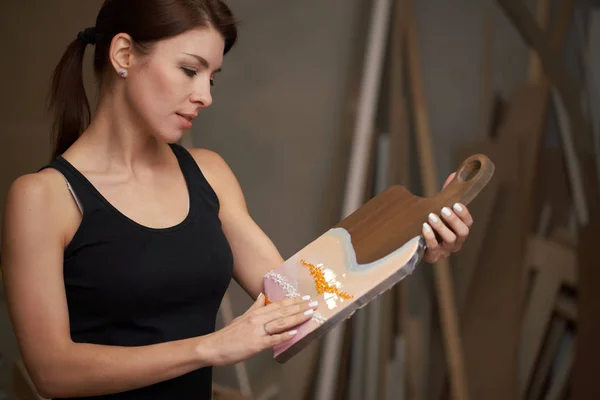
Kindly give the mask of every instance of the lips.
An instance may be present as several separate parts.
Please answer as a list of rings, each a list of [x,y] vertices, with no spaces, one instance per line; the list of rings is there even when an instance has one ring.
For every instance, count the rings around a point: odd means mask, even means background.
[[[196,117],[195,115],[187,114],[183,114],[177,113],[177,115],[183,129],[190,129],[192,126],[192,120]]]
[[[191,122],[192,121],[197,117],[197,114],[192,114],[176,113],[180,116],[186,119]]]

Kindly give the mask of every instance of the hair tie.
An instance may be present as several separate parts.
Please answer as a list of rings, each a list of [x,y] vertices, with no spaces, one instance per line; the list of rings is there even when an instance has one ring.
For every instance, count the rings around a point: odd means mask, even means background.
[[[95,45],[96,43],[96,28],[94,27],[89,27],[87,28],[86,28],[82,31],[78,33],[77,38],[87,45],[88,44]]]

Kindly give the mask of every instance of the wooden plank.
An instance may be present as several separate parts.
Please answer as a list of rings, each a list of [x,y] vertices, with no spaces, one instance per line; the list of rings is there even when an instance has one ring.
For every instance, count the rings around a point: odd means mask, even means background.
[[[564,102],[555,89],[552,89],[551,94],[552,99],[557,115],[559,127],[559,131],[565,156],[567,163],[567,169],[573,197],[574,206],[578,219],[580,225],[587,225],[589,218],[589,214],[586,196],[582,178],[582,171],[578,156],[573,144],[573,134]]]
[[[537,84],[541,83],[544,78],[543,71],[538,55],[535,51],[530,50],[528,76],[531,83]],[[539,25],[542,30],[546,30],[548,26],[550,11],[550,0],[537,0],[536,18]]]
[[[515,140],[519,137],[523,146],[520,153],[522,166],[519,190],[523,200],[524,213],[522,223],[523,235],[527,235],[534,230],[533,199],[533,193],[535,177],[538,164],[538,156],[543,130],[546,120],[547,99],[548,95],[546,86],[537,84],[524,84],[518,87],[513,97],[512,109],[513,117],[506,120],[505,124],[498,134],[500,140]]]
[[[559,57],[558,53],[534,19],[524,3],[520,0],[496,0],[528,45],[532,47],[538,54],[549,81],[556,89],[565,108],[573,136],[574,145],[579,162],[584,155],[589,154],[593,148],[590,130],[582,112],[578,91],[566,72],[564,64]],[[586,175],[592,173],[595,181],[595,170],[585,170]],[[587,202],[589,203],[591,193],[586,189]]]
[[[588,108],[591,120],[595,147],[596,167],[596,172],[599,186],[600,184],[600,110],[597,108],[600,101],[600,7],[596,7],[591,10],[590,14],[588,40],[587,48],[585,48],[585,34],[581,33],[582,52],[584,56],[582,61],[585,65],[585,89],[588,95]],[[582,31],[584,24],[576,24]]]
[[[477,268],[481,267],[481,255],[484,244],[488,240],[487,233],[491,227],[491,223],[501,185],[501,179],[492,179],[486,188],[469,206],[470,212],[476,222],[471,228],[469,238],[465,243],[461,251],[454,255],[454,263],[456,282],[456,302],[460,318],[462,318],[470,292],[470,288],[474,278]],[[432,359],[432,370],[430,379],[431,399],[440,399],[442,395],[447,389],[446,360],[442,356]],[[458,149],[454,158],[457,163],[469,156],[469,147]],[[434,357],[438,349],[433,349]]]
[[[366,34],[370,20],[371,2],[359,3],[360,10],[353,39],[355,46],[351,49],[351,54],[347,63],[348,67],[342,111],[340,133],[335,146],[338,150],[331,155],[334,159],[328,179],[327,185],[330,189],[323,198],[322,215],[320,219],[322,223],[318,231],[322,232],[339,221],[342,210],[344,186],[348,179],[351,144],[357,118],[359,99],[361,95],[361,78],[364,73],[364,65],[363,61],[368,38]],[[294,367],[294,380],[303,381],[302,377],[297,377],[296,371],[306,371],[305,392],[297,395],[303,400],[314,400],[315,398],[321,370],[321,353],[323,349],[323,340],[319,340],[312,348],[309,367]],[[296,395],[291,393],[292,400]]]
[[[553,313],[555,301],[561,285],[560,277],[553,274],[540,271],[537,275],[529,301],[527,304],[525,314],[521,340],[521,349],[519,353],[519,378],[520,398],[524,398],[529,387],[543,339],[546,332],[547,326]]]
[[[551,323],[548,335],[546,340],[530,386],[526,399],[529,400],[538,400],[540,399],[547,379],[551,370],[552,364],[561,341],[567,327],[567,321],[563,318],[554,318]]]
[[[529,263],[539,269],[543,268],[560,277],[564,283],[572,287],[576,287],[578,282],[578,272],[576,267],[577,263],[577,253],[572,249],[550,240],[538,237],[531,237],[528,243],[531,249]]]
[[[464,151],[484,153],[493,160],[497,168],[495,178],[500,180],[500,191],[490,223],[493,228],[488,231],[484,245],[481,252],[480,267],[475,270],[468,299],[461,317],[465,362],[471,388],[470,396],[474,399],[499,400],[515,399],[517,395],[516,377],[517,351],[520,332],[520,319],[522,302],[519,290],[525,291],[521,271],[523,249],[522,228],[522,199],[519,192],[520,141],[495,141],[487,140],[467,145]],[[512,110],[507,117],[511,118]]]
[[[369,144],[373,131],[383,61],[383,57],[387,35],[391,0],[376,0],[373,5],[372,17],[366,54],[364,71],[361,84],[358,108],[349,163],[349,170],[342,211],[342,218],[346,217],[356,210],[364,201],[364,187],[366,180]],[[339,380],[340,353],[342,352],[343,334],[346,324],[342,323],[325,335],[323,342],[323,353],[321,359],[319,375],[321,379],[317,380],[315,391],[315,400],[332,400],[335,396],[335,388]]]
[[[433,154],[433,150],[429,124],[429,117],[421,73],[419,43],[413,1],[406,0],[406,10],[408,65],[411,86],[412,104],[415,114],[416,139],[419,155],[419,163],[424,196],[432,196],[439,191],[436,163]],[[449,370],[452,394],[455,400],[469,399],[469,391],[463,356],[461,337],[459,333],[459,324],[455,300],[453,279],[448,259],[442,259],[434,265],[434,280],[444,344]]]
[[[600,235],[600,199],[596,198],[590,203],[590,224],[579,231],[577,252],[578,262],[578,303],[577,344],[575,348],[575,356],[573,365],[571,399],[576,400],[593,399],[600,398],[600,389],[597,372],[600,368],[600,321],[598,317],[600,313],[600,293],[598,289],[600,285],[600,268],[598,268],[598,239]],[[585,164],[588,169],[594,169],[593,160],[590,156]],[[595,185],[595,181],[590,178],[585,185]]]
[[[562,399],[566,391],[569,377],[571,372],[573,360],[574,336],[572,333],[568,332],[564,337],[564,344],[562,349],[559,349],[559,353],[555,364],[556,368],[551,380],[551,384],[545,397],[543,398],[546,400],[558,400]]]
[[[534,199],[533,204],[535,205],[534,209],[542,209],[545,205],[549,205],[551,209],[551,214],[547,229],[553,239],[559,240],[553,236],[558,229],[568,232],[567,228],[571,212],[570,208],[572,203],[568,180],[566,174],[564,156],[562,149],[558,148],[546,148],[540,149],[540,157],[533,195]],[[534,225],[539,226],[540,221],[534,221]],[[540,213],[539,218],[543,217]]]
[[[519,355],[519,383],[520,397],[524,399],[533,376],[536,362],[546,334],[548,324],[555,308],[556,301],[562,285],[566,283],[572,286],[576,285],[576,267],[577,263],[575,251],[543,238],[537,237],[529,238],[525,262],[525,268],[534,270],[534,284],[526,306],[522,330]]]
[[[482,82],[482,96],[480,104],[482,108],[480,112],[481,123],[480,126],[480,135],[484,138],[489,137],[490,131],[490,123],[492,115],[493,103],[493,99],[492,95],[493,91],[493,80],[494,26],[493,22],[494,18],[494,9],[490,7],[486,13],[484,25],[484,45],[483,52],[482,73],[483,77]]]
[[[566,319],[572,323],[577,323],[577,315],[578,314],[577,307],[577,301],[573,298],[569,296],[563,294],[558,297],[556,304],[556,314]]]
[[[391,39],[388,63],[389,67],[389,85],[388,110],[390,141],[390,160],[388,177],[390,185],[400,184],[410,188],[409,177],[409,116],[406,103],[404,82],[405,74],[404,62],[405,48],[406,16],[403,0],[394,0],[391,27]],[[403,399],[406,390],[404,384],[409,369],[404,367],[412,363],[406,361],[406,354],[404,350],[406,331],[403,329],[407,320],[408,313],[406,300],[409,281],[403,280],[390,291],[393,314],[392,318],[393,326],[393,357],[389,366],[388,382],[384,387],[388,388],[387,395]],[[400,375],[391,375],[395,373]]]

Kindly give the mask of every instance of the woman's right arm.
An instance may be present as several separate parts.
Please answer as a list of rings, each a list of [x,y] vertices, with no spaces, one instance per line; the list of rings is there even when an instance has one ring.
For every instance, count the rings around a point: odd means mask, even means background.
[[[23,360],[39,393],[45,397],[93,396],[130,390],[173,378],[204,366],[234,363],[291,338],[284,334],[265,336],[261,326],[266,322],[279,319],[282,329],[307,319],[302,312],[308,308],[307,302],[296,300],[263,306],[265,300],[259,299],[247,313],[237,319],[229,326],[213,334],[200,337],[139,347],[126,347],[76,343],[71,340],[62,268],[65,243],[65,187],[61,177],[46,171],[18,178],[11,186],[6,199],[2,233],[3,277],[9,311]],[[237,342],[237,347],[223,347]]]

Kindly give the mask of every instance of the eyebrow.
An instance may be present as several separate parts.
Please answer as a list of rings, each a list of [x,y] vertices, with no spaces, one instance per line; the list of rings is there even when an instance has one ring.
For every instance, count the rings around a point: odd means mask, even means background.
[[[197,59],[203,67],[209,69],[210,67],[210,65],[207,60],[200,56],[195,54],[189,53],[183,53],[185,54],[193,57]],[[221,72],[222,70],[220,67],[213,72]]]

